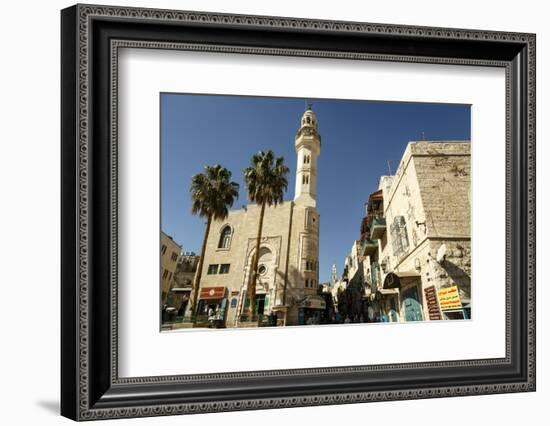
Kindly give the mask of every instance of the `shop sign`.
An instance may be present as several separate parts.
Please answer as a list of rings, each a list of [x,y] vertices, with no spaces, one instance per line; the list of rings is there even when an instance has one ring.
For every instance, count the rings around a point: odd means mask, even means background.
[[[450,287],[443,288],[438,291],[439,304],[442,310],[460,309],[462,308],[462,304],[460,300],[459,292],[457,286],[452,286]]]
[[[424,289],[428,310],[430,320],[442,320],[438,302],[437,297],[436,291],[434,286],[429,286]]]
[[[200,289],[200,299],[220,299],[224,298],[225,292],[225,287],[205,287]]]

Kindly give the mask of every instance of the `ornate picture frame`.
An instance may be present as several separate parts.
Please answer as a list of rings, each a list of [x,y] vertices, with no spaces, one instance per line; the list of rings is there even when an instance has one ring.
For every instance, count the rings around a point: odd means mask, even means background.
[[[535,34],[517,33],[253,16],[87,5],[77,5],[61,11],[62,91],[61,151],[62,161],[62,194],[61,371],[61,414],[75,420],[86,420],[290,407],[530,391],[535,391]],[[147,377],[119,377],[117,298],[118,221],[117,126],[118,50],[123,47],[323,58],[499,67],[506,71],[506,177],[506,287],[506,357],[486,359],[316,368]]]

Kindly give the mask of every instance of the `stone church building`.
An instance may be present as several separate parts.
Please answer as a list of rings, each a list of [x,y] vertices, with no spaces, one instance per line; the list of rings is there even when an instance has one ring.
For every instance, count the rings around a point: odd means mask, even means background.
[[[317,160],[320,153],[321,142],[316,114],[308,107],[302,117],[295,139],[295,149],[297,157],[297,164],[294,200],[284,202],[275,207],[266,207],[265,212],[259,258],[259,276],[256,288],[257,310],[258,314],[269,315],[272,311],[278,315],[278,324],[293,325],[313,323],[325,306],[324,300],[317,295],[318,282],[319,238],[320,217],[316,205],[317,173]],[[208,237],[198,298],[198,315],[204,315],[211,308],[218,311],[226,327],[237,327],[246,302],[247,286],[255,249],[257,229],[259,221],[260,205],[250,204],[240,209],[230,211],[226,220],[212,223]]]

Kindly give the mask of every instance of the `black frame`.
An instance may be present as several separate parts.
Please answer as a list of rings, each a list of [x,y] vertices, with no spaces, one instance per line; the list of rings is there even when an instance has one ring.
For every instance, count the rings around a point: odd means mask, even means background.
[[[84,5],[76,5],[61,12],[62,184],[61,370],[61,414],[75,420],[253,409],[525,391],[535,391],[535,35],[528,34],[235,15]],[[498,66],[507,69],[507,337],[506,358],[494,359],[371,366],[354,366],[188,376],[171,376],[120,379],[117,372],[116,281],[116,102],[116,53],[118,47],[141,46],[165,49],[175,49],[193,45],[200,51],[211,45],[237,53],[310,56],[452,64]]]

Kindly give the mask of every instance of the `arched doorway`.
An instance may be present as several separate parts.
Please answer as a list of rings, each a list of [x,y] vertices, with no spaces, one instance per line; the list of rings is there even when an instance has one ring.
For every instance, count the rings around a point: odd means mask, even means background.
[[[423,312],[422,301],[420,292],[421,278],[419,274],[415,271],[406,271],[404,272],[391,272],[386,275],[383,286],[384,291],[394,290],[399,293],[402,307],[401,312],[402,318],[406,321],[423,321]],[[391,294],[387,294],[385,304],[389,321],[393,321],[398,318],[395,300],[396,295]]]
[[[258,315],[269,315],[271,307],[274,301],[274,293],[276,274],[276,254],[272,248],[267,245],[262,245],[259,252],[258,267],[258,276],[256,284],[256,311]],[[250,275],[254,257],[255,250],[252,250],[248,256],[247,263],[247,272],[245,275],[243,284],[242,297],[243,302],[241,306],[240,312],[243,312],[248,305],[248,284],[250,281]]]

